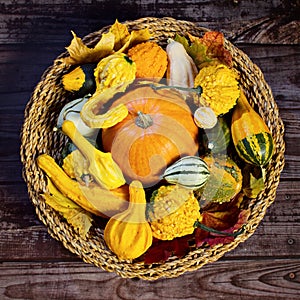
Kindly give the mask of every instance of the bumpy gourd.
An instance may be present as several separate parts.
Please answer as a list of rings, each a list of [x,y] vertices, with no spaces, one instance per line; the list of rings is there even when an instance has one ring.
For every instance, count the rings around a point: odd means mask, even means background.
[[[136,77],[139,78],[151,79],[156,81],[161,79],[164,75],[167,69],[168,62],[166,53],[157,43],[150,41],[146,41],[148,42],[140,43],[129,49],[128,56],[135,62],[136,66]]]
[[[136,68],[136,64],[124,53],[117,52],[102,59],[98,64],[94,72],[95,79],[96,83],[96,90],[95,94],[98,94],[109,88],[121,85],[125,86],[131,83],[135,78]]]
[[[105,153],[97,149],[82,136],[78,131],[75,126],[73,122],[66,120],[62,126],[62,130],[72,141],[78,148],[89,162],[88,170],[98,184],[102,187],[108,189],[114,189],[119,187],[126,183],[121,170],[115,162],[112,157],[111,153]]]
[[[234,109],[232,117],[231,129],[233,142],[240,157],[247,162],[254,165],[263,166],[267,165],[273,155],[274,147],[273,139],[269,129],[263,120],[250,105],[244,93],[242,92],[236,107]]]
[[[162,177],[164,179],[168,182],[173,184],[177,184],[187,189],[191,189],[193,190],[198,189],[204,186],[210,174],[206,163],[200,157],[196,156],[185,156],[180,159],[166,169]]]
[[[200,214],[200,206],[192,191],[176,185],[169,186],[161,186],[158,190],[154,192],[147,210],[147,214],[154,237],[163,240],[171,240],[175,238],[193,233],[194,229],[194,222],[203,220]]]
[[[62,170],[52,157],[47,154],[43,154],[37,157],[38,166],[42,169],[61,193],[65,196],[73,201],[84,209],[96,215],[106,217],[110,217],[113,215],[126,209],[128,205],[128,193],[126,193],[126,187],[110,191],[101,188],[97,185],[87,187],[72,179]]]
[[[222,64],[214,64],[205,66],[201,69],[196,77],[194,82],[194,86],[196,87],[200,86],[202,89],[201,97],[195,96],[194,99],[196,105],[200,104],[211,108],[217,116],[227,113],[230,109],[234,107],[240,94],[240,89],[238,84],[237,75],[233,70]]]
[[[129,187],[129,193],[130,197],[128,209],[123,212],[113,216],[108,222],[104,230],[104,239],[109,248],[117,255],[119,259],[134,259],[142,255],[152,245],[152,232],[149,223],[147,222],[145,214],[146,210],[146,199],[145,192],[140,181],[133,181]]]
[[[168,83],[170,86],[193,87],[194,85],[194,79],[198,72],[198,70],[193,60],[187,53],[183,45],[180,43],[169,38],[166,50],[168,56],[169,64],[168,63],[167,78]]]

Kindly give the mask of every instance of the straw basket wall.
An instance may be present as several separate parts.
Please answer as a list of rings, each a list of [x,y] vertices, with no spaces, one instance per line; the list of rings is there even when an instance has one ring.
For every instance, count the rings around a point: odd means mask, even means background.
[[[103,239],[103,231],[98,228],[92,228],[86,240],[79,236],[68,223],[63,220],[55,211],[46,205],[40,195],[46,190],[46,179],[43,173],[38,167],[36,161],[37,156],[43,153],[49,154],[53,157],[59,159],[60,153],[67,140],[53,130],[60,110],[68,100],[66,93],[60,84],[61,76],[68,71],[66,66],[57,60],[46,70],[34,91],[25,111],[25,118],[21,136],[21,157],[23,164],[23,175],[28,187],[29,196],[35,208],[38,218],[46,225],[51,236],[62,242],[64,246],[87,262],[108,271],[116,273],[123,277],[131,278],[136,277],[148,280],[153,280],[163,277],[176,277],[187,271],[195,271],[204,265],[215,261],[247,239],[253,234],[265,214],[267,209],[275,199],[277,187],[279,183],[280,174],[284,165],[284,143],[283,139],[284,127],[271,91],[260,69],[251,61],[247,55],[225,39],[225,46],[232,54],[234,67],[240,75],[240,82],[251,104],[260,114],[270,129],[275,143],[275,151],[267,170],[267,183],[264,191],[249,204],[251,211],[244,233],[238,236],[232,243],[224,245],[217,245],[211,248],[200,248],[192,251],[182,258],[170,258],[166,263],[147,266],[140,262],[120,261],[107,247]],[[188,32],[199,37],[207,30],[194,23],[186,21],[181,21],[170,18],[143,18],[137,20],[125,22],[129,30],[140,29],[148,27],[154,39],[161,45],[165,45],[169,37],[173,38],[176,32],[182,34]],[[103,33],[107,31],[107,27],[88,35],[82,40],[89,46],[95,45]],[[67,55],[67,53],[63,53],[60,57]]]

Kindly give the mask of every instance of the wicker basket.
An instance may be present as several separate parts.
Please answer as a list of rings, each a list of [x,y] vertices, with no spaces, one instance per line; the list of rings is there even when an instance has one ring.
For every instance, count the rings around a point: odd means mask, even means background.
[[[46,225],[51,236],[62,242],[65,247],[80,257],[85,261],[110,272],[114,272],[123,277],[132,278],[136,277],[148,280],[153,280],[163,277],[176,277],[187,271],[197,270],[206,264],[215,261],[247,239],[253,234],[265,214],[267,209],[275,199],[277,187],[279,183],[280,174],[284,165],[284,143],[283,138],[284,128],[281,120],[269,86],[265,81],[262,73],[258,67],[251,61],[247,55],[225,40],[225,47],[232,53],[234,68],[240,73],[240,82],[243,87],[250,102],[258,111],[270,129],[276,146],[274,155],[267,169],[267,176],[268,180],[264,191],[248,205],[251,211],[245,231],[229,244],[223,245],[217,245],[211,248],[200,248],[192,251],[182,258],[170,258],[166,263],[147,266],[140,262],[120,261],[107,247],[103,239],[103,231],[98,228],[93,228],[85,240],[81,237],[52,209],[46,205],[39,195],[46,190],[46,183],[44,174],[38,167],[36,161],[37,156],[46,152],[58,160],[61,151],[66,142],[62,135],[53,131],[60,110],[67,101],[66,93],[60,83],[61,76],[68,71],[66,66],[61,63],[58,59],[46,70],[34,91],[25,111],[25,119],[21,136],[21,157],[24,167],[24,178],[27,183],[29,196],[35,208],[39,219]],[[175,20],[171,18],[143,18],[132,21],[125,22],[130,30],[148,27],[155,40],[162,45],[166,44],[167,39],[174,36],[176,32],[183,33],[187,32],[200,37],[207,29],[203,28],[192,22]],[[89,46],[93,46],[109,28],[105,27],[98,31],[88,35],[82,40]],[[68,54],[63,53],[59,58]]]

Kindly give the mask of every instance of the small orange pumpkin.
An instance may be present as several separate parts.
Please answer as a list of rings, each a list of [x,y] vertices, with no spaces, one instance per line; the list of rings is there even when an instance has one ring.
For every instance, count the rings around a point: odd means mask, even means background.
[[[129,112],[128,116],[122,121],[114,126],[103,130],[102,135],[103,146],[105,151],[111,152],[112,156],[115,161],[121,168],[125,178],[130,181],[135,179],[141,181],[144,187],[151,186],[158,182],[166,167],[183,156],[194,155],[198,152],[198,129],[193,120],[192,114],[188,106],[177,91],[163,89],[161,90],[154,90],[147,86],[136,88],[125,94],[114,102],[113,107],[121,103],[125,104]]]
[[[164,75],[167,69],[168,59],[166,51],[161,48],[156,42],[148,41],[146,42],[140,43],[129,49],[128,55],[135,64],[136,66],[136,78],[146,78],[159,81]]]

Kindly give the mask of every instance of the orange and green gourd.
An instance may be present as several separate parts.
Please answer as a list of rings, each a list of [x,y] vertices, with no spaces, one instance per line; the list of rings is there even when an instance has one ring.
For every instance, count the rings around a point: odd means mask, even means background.
[[[258,113],[252,108],[243,92],[242,92],[233,111],[231,127],[232,138],[238,155],[245,161],[251,164],[262,166],[267,165],[273,155],[274,147],[273,139],[269,129]]]

